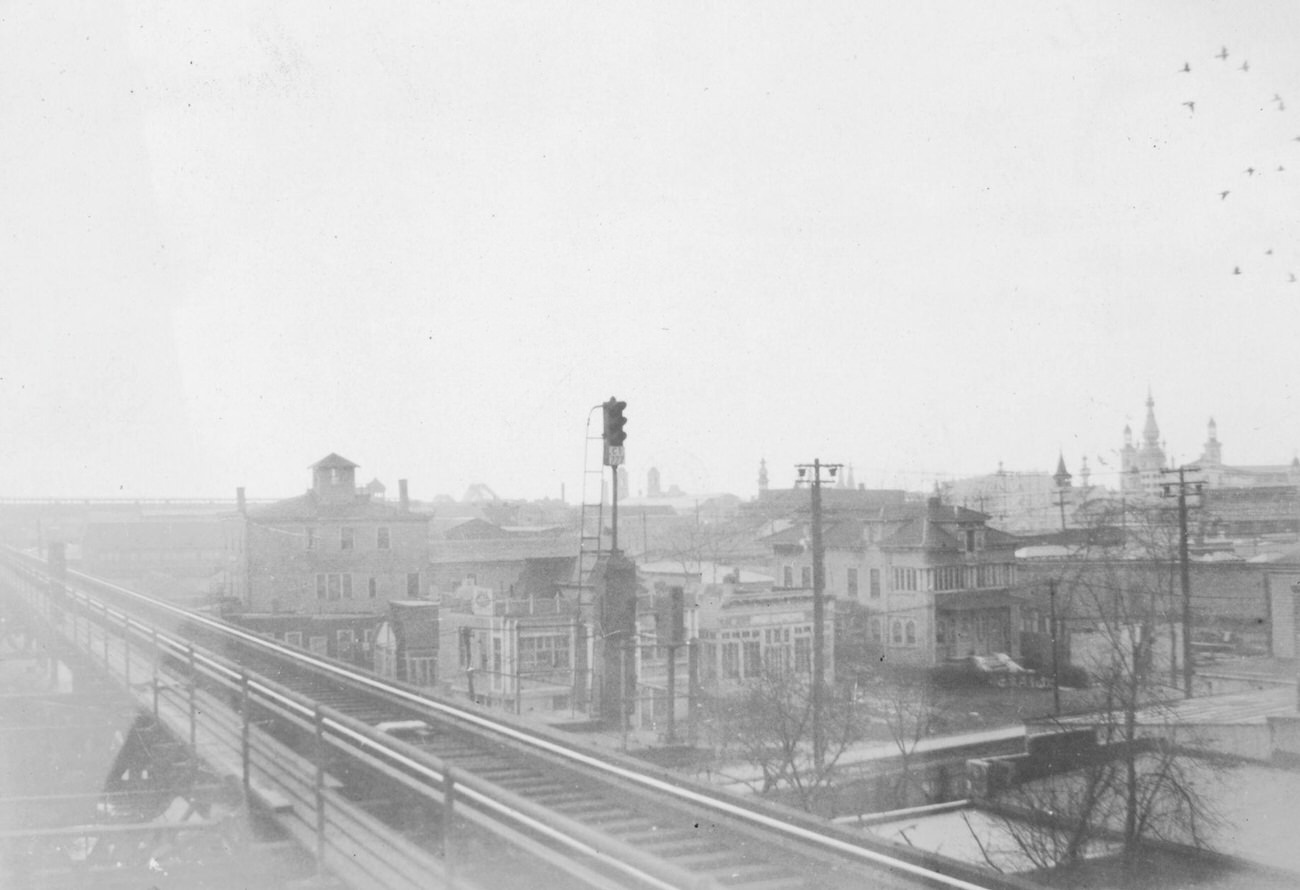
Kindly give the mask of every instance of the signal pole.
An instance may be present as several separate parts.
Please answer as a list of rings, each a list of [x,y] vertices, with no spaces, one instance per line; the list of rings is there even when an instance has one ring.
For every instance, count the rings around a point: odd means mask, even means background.
[[[813,562],[812,720],[814,763],[819,770],[823,764],[825,744],[823,739],[822,702],[825,665],[824,614],[823,592],[824,588],[824,554],[821,523],[821,471],[826,470],[829,478],[834,479],[843,465],[837,464],[823,464],[816,458],[812,464],[801,464],[796,466],[798,475],[796,484],[807,481],[811,488],[811,543]]]
[[[1199,467],[1182,467],[1175,469],[1161,469],[1162,474],[1177,474],[1179,481],[1162,483],[1162,493],[1165,498],[1173,496],[1172,489],[1177,486],[1179,522],[1179,554],[1182,597],[1182,625],[1183,681],[1185,698],[1193,698],[1193,669],[1191,640],[1192,630],[1192,613],[1190,583],[1187,490],[1190,485],[1196,494],[1200,495],[1204,483],[1200,480],[1187,481],[1186,474],[1190,472],[1199,472]]]
[[[611,552],[618,553],[618,468],[624,461],[624,443],[627,435],[624,428],[627,422],[624,413],[627,403],[612,396],[602,406],[603,413],[604,465],[611,467],[611,484],[612,488],[611,515],[612,526],[611,535]]]

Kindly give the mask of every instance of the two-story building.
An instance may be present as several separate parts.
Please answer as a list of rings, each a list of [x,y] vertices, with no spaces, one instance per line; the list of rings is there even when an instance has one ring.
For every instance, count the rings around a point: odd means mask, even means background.
[[[372,635],[378,619],[388,614],[390,601],[426,599],[429,550],[426,515],[411,511],[405,480],[401,480],[399,503],[374,500],[370,492],[357,489],[355,474],[358,464],[332,453],[311,466],[312,487],[302,495],[264,505],[248,506],[240,488],[238,513],[226,520],[228,561],[227,594],[237,602],[235,620],[255,630],[270,622],[276,636],[291,641],[307,639],[313,649],[343,643],[348,636]],[[296,616],[303,627],[288,628],[287,616]]]
[[[1015,537],[987,525],[987,514],[944,504],[936,496],[925,502],[884,507],[872,515],[836,514],[824,518],[822,531],[826,596],[861,604],[868,612],[869,644],[878,648],[888,663],[928,666],[973,654],[1007,653],[1016,656],[1019,598],[1015,593]],[[772,570],[781,588],[811,588],[813,581],[810,531],[806,520],[767,538],[772,550]]]
[[[542,716],[574,716],[580,684],[587,680],[587,635],[582,632],[577,602],[562,595],[513,597],[490,588],[467,584],[441,597],[439,616],[440,635],[438,672],[442,688],[453,694],[467,696],[480,703],[520,713],[532,713]]]

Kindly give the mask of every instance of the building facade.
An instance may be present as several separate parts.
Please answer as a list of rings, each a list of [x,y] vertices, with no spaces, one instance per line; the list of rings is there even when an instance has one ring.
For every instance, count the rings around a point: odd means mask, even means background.
[[[886,662],[923,667],[974,654],[1008,653],[1014,658],[1018,651],[1019,599],[1016,594],[1015,537],[987,525],[987,514],[944,504],[935,496],[924,503],[910,503],[878,511],[875,515],[831,515],[823,521],[825,592],[829,597],[859,604],[867,613],[868,645],[878,648]],[[767,539],[772,549],[772,567],[779,589],[812,587],[812,555],[808,525],[800,523]]]
[[[813,593],[811,589],[776,589],[767,584],[727,584],[706,586],[700,595],[696,616],[699,651],[700,684],[707,690],[725,693],[767,673],[792,671],[796,674],[811,676],[813,646]],[[825,677],[827,683],[834,683],[834,608],[826,608],[824,617]]]
[[[479,703],[519,713],[562,717],[577,714],[587,679],[587,636],[581,632],[577,603],[561,595],[545,598],[511,598],[492,589],[467,584],[441,598],[439,613],[440,640],[437,670],[442,688],[450,694],[469,697]]]
[[[389,601],[427,598],[429,550],[427,516],[410,511],[404,480],[399,504],[373,500],[369,492],[359,491],[354,480],[357,465],[333,453],[312,466],[312,487],[301,496],[259,506],[248,506],[241,497],[239,512],[226,521],[228,558],[227,591],[243,613],[342,614],[387,614]]]

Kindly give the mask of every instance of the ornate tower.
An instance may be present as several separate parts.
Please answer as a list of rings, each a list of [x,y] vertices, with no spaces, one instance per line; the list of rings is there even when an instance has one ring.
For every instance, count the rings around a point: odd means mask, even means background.
[[[1207,440],[1204,446],[1204,452],[1200,462],[1205,466],[1220,466],[1222,462],[1221,444],[1217,439],[1217,426],[1215,421],[1211,416],[1207,428]]]
[[[759,460],[760,462],[758,477],[758,490],[760,495],[768,491],[769,487],[769,481],[765,458]]]

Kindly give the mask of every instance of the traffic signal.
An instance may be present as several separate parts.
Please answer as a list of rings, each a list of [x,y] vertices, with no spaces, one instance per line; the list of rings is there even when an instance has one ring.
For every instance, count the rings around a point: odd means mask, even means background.
[[[626,438],[626,433],[624,429],[627,421],[623,413],[626,407],[627,403],[611,397],[607,402],[603,403],[604,417],[604,437],[607,445],[614,447],[622,447]]]

